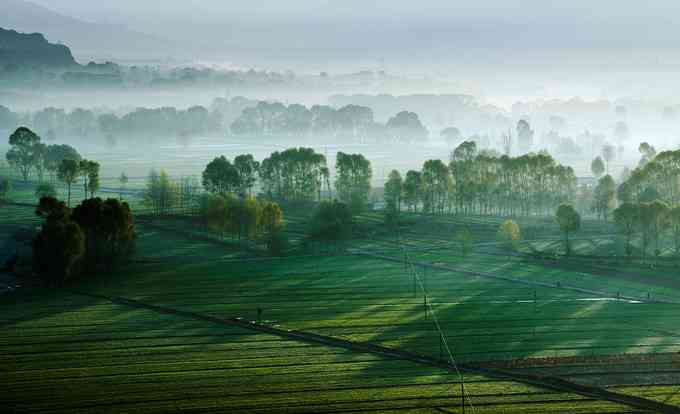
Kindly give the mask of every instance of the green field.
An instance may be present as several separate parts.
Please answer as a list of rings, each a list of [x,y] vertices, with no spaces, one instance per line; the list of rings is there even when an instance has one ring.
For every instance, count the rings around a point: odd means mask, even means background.
[[[138,226],[137,255],[131,264],[113,274],[101,274],[77,284],[79,292],[124,298],[224,318],[255,320],[261,307],[266,324],[385,346],[438,357],[441,342],[432,317],[436,317],[457,362],[477,363],[528,358],[584,357],[626,354],[673,353],[680,351],[680,315],[676,304],[614,299],[616,292],[645,299],[647,295],[680,300],[680,292],[670,283],[634,277],[641,268],[615,268],[615,262],[606,265],[617,272],[610,275],[579,262],[573,267],[507,255],[494,241],[495,218],[422,219],[409,225],[399,239],[381,234],[378,213],[360,217],[364,235],[350,244],[348,253],[337,255],[304,255],[280,258],[257,257],[235,246],[196,238],[142,223]],[[141,310],[67,292],[36,290],[0,297],[3,366],[7,374],[3,382],[10,406],[32,411],[202,411],[214,409],[255,412],[311,412],[374,411],[459,412],[460,394],[457,377],[442,370],[350,351],[297,342],[255,332]],[[476,412],[635,412],[629,408],[469,374],[467,389]],[[473,253],[464,257],[448,235],[460,225],[476,226],[479,235]],[[2,221],[7,227],[36,222],[30,207],[2,206]],[[416,280],[403,264],[403,246],[410,261],[436,266],[419,266]],[[305,215],[288,217],[291,235],[304,229]],[[560,238],[548,229],[536,238]],[[576,369],[573,363],[564,364],[565,376]],[[572,379],[589,383],[582,371]],[[424,292],[432,312],[425,313]],[[674,275],[662,275],[672,282]],[[601,365],[599,375],[608,369]]]
[[[215,410],[233,412],[443,412],[459,412],[460,390],[457,376],[441,370],[375,356],[281,339],[273,336],[131,308],[64,292],[34,292],[2,299],[0,357],[5,375],[1,378],[3,407],[20,412],[201,412]],[[475,412],[533,413],[615,413],[634,412],[624,407],[569,394],[550,392],[514,382],[494,380],[475,375],[466,375],[466,392]]]

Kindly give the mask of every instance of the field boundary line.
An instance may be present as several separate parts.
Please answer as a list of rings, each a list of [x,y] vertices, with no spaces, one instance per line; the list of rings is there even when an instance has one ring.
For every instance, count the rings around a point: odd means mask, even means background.
[[[369,353],[388,358],[413,362],[418,364],[441,369],[451,372],[456,372],[457,368],[452,363],[432,357],[411,352],[382,346],[368,342],[356,342],[344,339],[326,336],[304,331],[283,329],[239,318],[229,318],[225,319],[199,313],[160,306],[121,297],[114,297],[72,290],[67,290],[71,293],[87,297],[106,300],[114,304],[135,308],[151,310],[157,313],[175,315],[191,319],[204,321],[227,326],[231,326],[303,342],[344,349],[356,352]],[[501,380],[510,380],[527,384],[540,388],[561,392],[565,392],[620,404],[639,409],[648,410],[665,414],[680,414],[680,407],[638,397],[613,392],[602,388],[578,384],[561,378],[518,373],[499,369],[484,368],[468,364],[461,364],[457,367],[466,372],[478,374]]]
[[[505,281],[520,284],[531,286],[553,288],[567,290],[605,297],[615,297],[623,300],[644,303],[678,304],[679,303],[660,299],[649,300],[641,298],[624,295],[616,296],[609,292],[599,291],[561,284],[552,284],[547,282],[535,281],[520,279],[483,272],[461,269],[424,262],[415,262],[407,261],[408,264],[419,267],[424,267],[436,270],[440,270]],[[404,263],[404,259],[396,258],[375,253],[352,251],[354,255],[367,257],[399,263]]]

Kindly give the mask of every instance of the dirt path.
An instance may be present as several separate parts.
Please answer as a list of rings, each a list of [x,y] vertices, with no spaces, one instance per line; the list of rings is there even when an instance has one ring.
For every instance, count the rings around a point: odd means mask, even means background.
[[[602,388],[577,384],[557,377],[543,377],[498,369],[485,368],[468,364],[457,366],[449,362],[428,356],[382,346],[370,343],[352,341],[301,331],[283,329],[239,318],[223,319],[203,314],[154,305],[119,297],[111,297],[83,292],[71,291],[71,293],[109,301],[115,304],[136,308],[150,310],[158,313],[174,315],[221,325],[232,326],[298,341],[345,349],[352,351],[372,354],[387,358],[403,360],[431,367],[439,368],[452,372],[459,371],[478,374],[498,379],[515,381],[546,389],[562,392],[577,394],[590,398],[608,401],[647,411],[668,414],[680,414],[680,407],[670,405],[638,397],[615,393]]]

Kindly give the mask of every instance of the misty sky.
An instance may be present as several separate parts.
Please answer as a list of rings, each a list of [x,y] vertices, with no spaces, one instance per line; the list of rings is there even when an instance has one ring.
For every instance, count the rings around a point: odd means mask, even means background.
[[[91,21],[124,24],[136,30],[154,34],[175,40],[188,40],[239,48],[286,48],[292,50],[311,48],[332,50],[372,48],[395,49],[439,48],[447,46],[473,48],[547,48],[554,47],[587,49],[596,48],[664,48],[674,46],[679,34],[680,1],[672,0],[652,0],[645,2],[614,0],[580,0],[562,1],[540,0],[482,0],[470,1],[448,0],[165,0],[161,2],[136,0],[31,0],[37,3],[68,15]]]

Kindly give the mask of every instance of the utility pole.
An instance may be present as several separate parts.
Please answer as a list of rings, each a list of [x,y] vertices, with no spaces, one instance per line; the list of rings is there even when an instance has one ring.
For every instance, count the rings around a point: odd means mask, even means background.
[[[441,332],[440,331],[439,340],[439,359],[442,360],[443,354],[443,336]]]
[[[425,293],[424,295],[424,305],[425,319],[427,319],[428,312],[427,307],[427,297]]]

